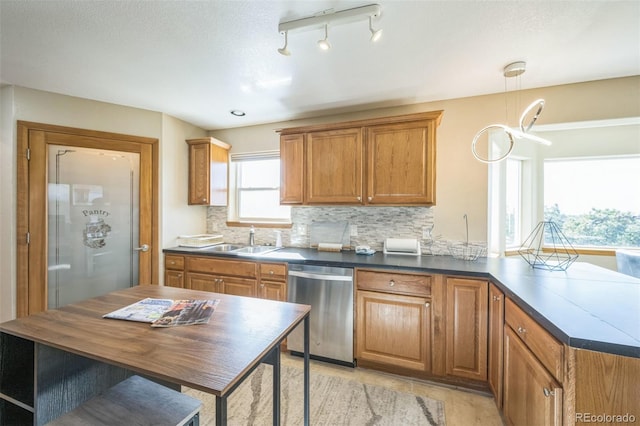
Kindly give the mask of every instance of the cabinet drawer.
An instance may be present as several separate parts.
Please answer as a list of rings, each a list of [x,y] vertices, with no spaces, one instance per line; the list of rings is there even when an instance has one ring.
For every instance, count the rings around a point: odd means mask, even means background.
[[[165,269],[179,270],[183,270],[184,268],[184,256],[169,255],[165,255]]]
[[[287,265],[278,263],[260,263],[260,275],[262,280],[274,281],[281,282],[286,282],[287,278]]]
[[[505,302],[505,318],[506,322],[516,333],[525,344],[556,379],[561,383],[563,379],[564,351],[563,345],[545,330],[511,300],[508,297]]]
[[[187,271],[233,276],[255,278],[257,277],[257,266],[255,262],[217,259],[212,258],[194,257],[187,257]]]
[[[378,272],[362,270],[357,270],[356,277],[357,288],[361,290],[379,291],[397,294],[403,294],[421,296],[431,296],[431,281],[432,277],[427,275],[420,275],[391,272]]]

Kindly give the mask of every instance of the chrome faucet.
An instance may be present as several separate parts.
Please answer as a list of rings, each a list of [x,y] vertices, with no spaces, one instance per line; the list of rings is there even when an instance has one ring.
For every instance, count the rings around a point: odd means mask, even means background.
[[[253,225],[252,225],[250,229],[249,238],[249,246],[254,246],[255,244],[255,229]]]

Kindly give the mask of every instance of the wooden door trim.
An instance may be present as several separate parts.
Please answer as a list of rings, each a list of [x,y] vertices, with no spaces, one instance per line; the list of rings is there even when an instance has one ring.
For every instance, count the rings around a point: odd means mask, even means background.
[[[29,286],[30,280],[45,282],[43,277],[29,276],[29,245],[26,240],[26,236],[30,228],[29,210],[31,205],[29,185],[29,161],[27,157],[27,152],[30,132],[39,131],[65,134],[88,138],[87,145],[91,145],[90,138],[97,138],[116,141],[124,141],[140,145],[138,152],[144,152],[151,156],[151,164],[141,164],[141,183],[143,179],[151,184],[144,185],[150,193],[152,201],[151,219],[152,223],[150,239],[152,248],[151,259],[151,275],[149,283],[159,283],[159,203],[158,199],[159,171],[159,139],[153,138],[83,129],[25,121],[17,121],[17,192],[16,201],[17,217],[16,238],[17,242],[16,253],[16,308],[17,318],[30,314],[29,297],[35,290]],[[118,146],[107,147],[101,146],[102,149],[128,150]]]

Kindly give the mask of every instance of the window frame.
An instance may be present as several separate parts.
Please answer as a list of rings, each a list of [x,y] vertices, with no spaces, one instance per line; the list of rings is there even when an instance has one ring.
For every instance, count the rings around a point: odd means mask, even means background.
[[[288,217],[277,218],[257,217],[240,217],[240,207],[241,192],[244,191],[250,192],[255,191],[272,191],[276,189],[279,195],[280,186],[272,186],[245,188],[240,185],[242,177],[242,168],[241,163],[247,163],[255,161],[276,160],[280,160],[280,151],[267,151],[244,153],[234,153],[230,154],[229,165],[229,193],[227,219],[226,226],[244,226],[259,225],[262,227],[275,227],[280,228],[292,226],[291,215],[291,210],[290,206],[280,206],[288,211]],[[280,183],[280,176],[278,176],[276,181]]]

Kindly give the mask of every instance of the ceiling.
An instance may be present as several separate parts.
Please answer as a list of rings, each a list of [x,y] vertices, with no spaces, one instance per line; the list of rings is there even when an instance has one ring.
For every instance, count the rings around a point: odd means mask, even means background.
[[[0,83],[42,90],[162,112],[209,130],[251,125],[335,113],[503,92],[505,88],[504,66],[519,59],[527,62],[527,71],[519,78],[523,89],[636,75],[640,74],[640,1],[407,1],[389,0],[367,1],[246,1],[16,1],[0,0]],[[284,45],[284,36],[277,31],[279,22],[311,16],[331,8],[337,11],[373,3],[381,5],[381,17],[373,19],[373,26],[384,30],[378,43],[369,42],[368,20],[329,26],[330,51],[320,52],[315,43],[325,35],[322,29],[290,32],[288,46],[292,56],[281,56],[276,50]],[[237,118],[229,113],[236,108],[247,113]]]

